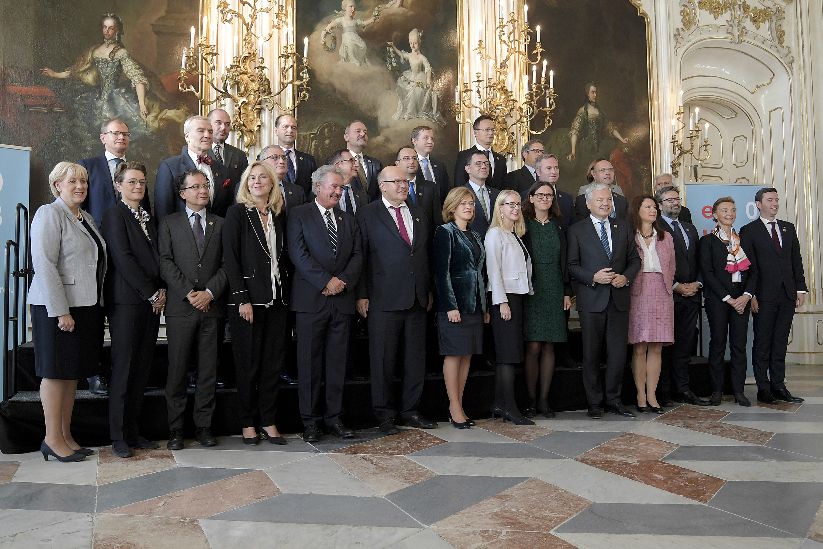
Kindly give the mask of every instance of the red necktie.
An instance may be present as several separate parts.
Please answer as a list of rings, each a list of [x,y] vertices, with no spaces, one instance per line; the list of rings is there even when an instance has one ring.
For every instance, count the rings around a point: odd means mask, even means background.
[[[776,222],[773,221],[769,223],[771,226],[771,237],[776,251],[781,252],[782,248],[779,237],[776,230]]]
[[[403,240],[411,247],[411,241],[407,231],[405,223],[402,216],[400,207],[391,207],[394,211],[397,222],[400,235]]]
[[[213,161],[211,157],[210,157],[206,154],[200,154],[197,159],[198,163],[205,164],[211,166]]]

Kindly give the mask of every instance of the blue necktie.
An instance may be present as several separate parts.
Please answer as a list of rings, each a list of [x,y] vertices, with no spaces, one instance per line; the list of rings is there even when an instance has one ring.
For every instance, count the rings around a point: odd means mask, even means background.
[[[355,208],[351,198],[351,189],[349,185],[345,185],[344,188],[344,194],[343,199],[345,211],[352,214],[355,214]]]
[[[409,183],[409,193],[408,198],[411,200],[412,204],[416,205],[416,200],[417,198],[415,189],[414,180],[410,180]]]
[[[420,161],[424,177],[426,180],[434,182],[434,178],[433,173],[430,166],[429,159],[427,158],[421,158]]]
[[[285,153],[287,161],[287,179],[289,183],[294,183],[296,178],[296,173],[295,166],[291,158],[291,150],[287,150]]]
[[[673,220],[672,225],[675,230],[683,239],[683,241],[687,250],[689,249],[689,241],[686,235],[681,226],[677,220]]]
[[[600,240],[603,247],[610,261],[612,257],[611,247],[610,249],[608,238],[605,227],[606,221],[600,221]]]

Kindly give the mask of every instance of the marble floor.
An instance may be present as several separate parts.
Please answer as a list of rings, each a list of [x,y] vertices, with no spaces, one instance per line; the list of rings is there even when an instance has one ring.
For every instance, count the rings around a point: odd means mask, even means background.
[[[823,548],[823,366],[792,366],[789,388],[807,402],[742,408],[727,400],[720,407],[704,408],[682,405],[661,416],[645,414],[633,420],[610,416],[593,421],[582,412],[564,412],[526,428],[487,419],[468,431],[442,424],[435,430],[407,429],[396,435],[380,436],[376,431],[359,431],[357,440],[345,441],[328,437],[309,445],[293,434],[287,446],[244,446],[239,437],[221,438],[219,446],[205,450],[189,440],[184,451],[139,451],[135,459],[119,460],[105,447],[86,462],[67,464],[44,462],[40,454],[0,455],[0,547],[29,548],[220,548],[357,547],[442,548],[452,547],[597,548],[730,548],[734,547]],[[746,388],[754,402],[754,387]]]

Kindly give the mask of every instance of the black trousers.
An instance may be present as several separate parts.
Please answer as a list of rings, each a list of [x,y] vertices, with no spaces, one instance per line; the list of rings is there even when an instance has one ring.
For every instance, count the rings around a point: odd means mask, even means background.
[[[354,315],[341,312],[327,301],[317,313],[296,312],[298,384],[299,411],[305,427],[319,424],[322,418],[327,424],[336,422],[342,412],[343,391],[350,330]],[[321,409],[321,388],[325,376],[325,408]]]
[[[713,391],[722,393],[724,377],[724,360],[727,338],[730,352],[732,392],[736,394],[743,392],[746,374],[746,349],[749,313],[749,305],[741,316],[731,306],[714,296],[710,295],[705,298],[705,308],[710,330],[709,359]]]
[[[404,416],[415,414],[422,395],[425,375],[426,347],[426,310],[416,302],[411,309],[400,311],[369,311],[368,318],[372,405],[376,418],[381,422],[395,418],[397,415]],[[402,388],[399,404],[395,401],[392,387],[397,368],[398,357],[401,361]]]
[[[675,299],[674,304],[674,341],[672,345],[663,347],[661,376],[657,391],[658,395],[666,395],[671,391],[677,393],[684,393],[690,389],[689,382],[689,369],[691,358],[694,353],[698,330],[697,323],[700,307],[699,301]]]
[[[239,417],[242,428],[255,426],[258,419],[260,426],[275,425],[282,353],[281,349],[284,344],[287,310],[283,304],[276,301],[272,306],[253,306],[253,322],[250,324],[240,317],[238,305],[228,305],[230,326],[232,337],[232,350],[235,364],[236,380],[239,408]]]
[[[607,307],[603,312],[579,312],[582,333],[583,353],[583,382],[589,406],[600,406],[603,402],[605,393],[605,404],[613,406],[621,403],[621,390],[626,361],[629,312],[618,310],[611,299]],[[605,378],[605,392],[599,378],[599,365],[602,348],[604,341],[607,355]]]
[[[190,316],[166,316],[166,327],[168,343],[168,371],[165,392],[169,430],[182,430],[184,426],[184,414],[187,402],[187,372],[192,352],[197,354],[197,382],[195,392],[193,416],[195,427],[210,427],[215,404],[215,389],[219,349],[223,336],[223,318],[208,316],[196,310]]]
[[[753,329],[754,333],[753,348],[753,368],[758,390],[780,390],[785,389],[785,361],[789,336],[795,311],[795,301],[785,298],[773,301],[759,301],[759,312],[753,315]]]
[[[152,361],[158,333],[160,316],[153,313],[151,305],[147,302],[143,304],[115,304],[108,307],[109,328],[111,339],[111,358],[112,370],[109,388],[109,422],[110,436],[112,440],[134,441],[139,433],[139,422],[145,388],[151,371]]]

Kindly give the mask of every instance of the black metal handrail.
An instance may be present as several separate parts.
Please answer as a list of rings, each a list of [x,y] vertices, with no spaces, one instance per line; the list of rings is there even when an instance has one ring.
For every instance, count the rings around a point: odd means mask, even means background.
[[[5,291],[3,297],[3,319],[5,328],[3,336],[3,366],[4,382],[3,401],[17,393],[16,382],[16,372],[19,346],[27,341],[26,323],[27,319],[27,293],[33,273],[30,256],[30,236],[29,211],[25,205],[18,203],[16,208],[15,239],[5,241],[5,270],[4,277]],[[24,266],[20,268],[21,242],[23,250]],[[20,326],[24,328],[21,342]],[[23,290],[21,299],[21,278],[23,282]],[[12,343],[10,350],[9,345],[10,338]],[[22,238],[23,229],[26,237]]]

